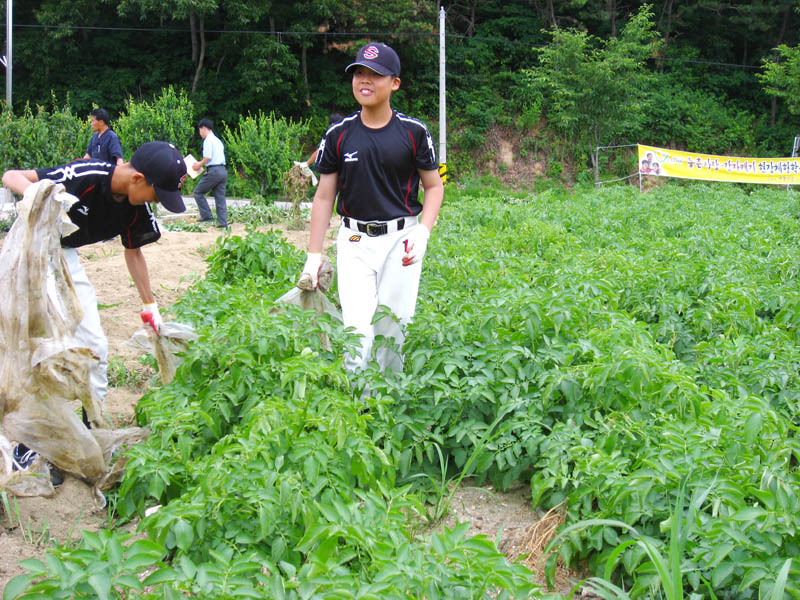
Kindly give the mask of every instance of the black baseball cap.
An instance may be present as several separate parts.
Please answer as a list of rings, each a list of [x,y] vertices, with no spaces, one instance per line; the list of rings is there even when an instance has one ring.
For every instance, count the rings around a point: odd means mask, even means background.
[[[364,66],[382,75],[390,75],[399,76],[401,67],[399,58],[395,51],[390,47],[381,43],[371,43],[362,47],[359,51],[354,62],[347,66],[344,72],[348,73],[357,66]]]
[[[130,161],[133,168],[142,173],[153,187],[160,204],[173,213],[183,213],[186,209],[180,190],[187,172],[183,158],[174,145],[166,142],[156,141],[146,143],[139,147],[134,153]]]

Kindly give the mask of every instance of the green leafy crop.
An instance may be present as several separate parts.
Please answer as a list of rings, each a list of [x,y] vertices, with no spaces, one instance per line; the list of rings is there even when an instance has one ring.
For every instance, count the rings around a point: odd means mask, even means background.
[[[486,537],[467,538],[465,524],[426,537],[420,534],[422,505],[410,486],[396,486],[396,467],[371,432],[373,401],[354,394],[340,357],[357,342],[328,316],[319,317],[289,305],[275,312],[273,301],[292,284],[304,257],[273,232],[221,239],[209,260],[208,275],[174,307],[180,320],[193,322],[202,337],[188,349],[172,384],[151,390],[138,404],[137,420],[154,431],[148,441],[129,450],[125,476],[114,502],[120,518],[143,516],[146,509],[160,504],[160,509],[142,520],[140,528],[149,547],[148,562],[123,559],[125,536],[112,530],[86,539],[77,550],[60,549],[44,564],[26,564],[30,573],[14,580],[6,597],[33,597],[45,590],[59,589],[64,597],[124,598],[135,592],[140,597],[269,598],[461,598],[466,597],[527,598],[535,587],[525,566],[510,564]],[[327,351],[319,341],[324,332],[333,349]]]
[[[660,547],[665,542],[662,527],[676,503],[679,481],[688,477],[689,490],[711,488],[695,517],[700,525],[685,542],[683,561],[687,590],[701,593],[707,580],[718,595],[768,593],[787,559],[798,555],[796,506],[800,452],[796,435],[798,421],[797,246],[796,197],[767,189],[749,193],[720,186],[669,187],[645,195],[624,187],[574,194],[550,192],[524,198],[465,190],[459,199],[449,198],[426,261],[418,314],[408,333],[404,376],[369,384],[377,397],[401,399],[386,410],[379,432],[398,467],[401,482],[418,471],[434,474],[443,462],[462,469],[493,422],[496,429],[470,470],[504,488],[518,478],[530,479],[533,503],[547,508],[563,503],[571,523],[584,519],[614,519],[635,527]],[[570,533],[558,550],[568,565],[585,561],[599,573],[607,556],[630,535],[607,525]],[[646,594],[657,577],[640,546],[627,545],[614,575],[635,598]],[[800,590],[789,576],[785,591],[797,597]]]
[[[442,516],[447,483],[471,476],[503,488],[520,479],[530,483],[532,504],[546,508],[561,505],[568,519],[552,558],[592,571],[594,589],[640,599],[657,595],[729,598],[800,597],[797,531],[800,526],[798,417],[800,393],[799,201],[784,190],[745,191],[727,185],[667,186],[644,195],[628,186],[573,193],[553,190],[530,196],[476,186],[451,189],[427,253],[416,317],[407,330],[403,373],[344,372],[342,358],[358,341],[336,321],[288,306],[276,312],[273,301],[293,285],[304,256],[274,233],[223,237],[209,260],[209,272],[174,306],[179,319],[193,323],[202,337],[189,348],[172,384],[151,390],[138,404],[137,419],[154,431],[147,442],[129,450],[126,475],[113,501],[121,518],[131,518],[156,504],[162,507],[141,522],[161,581],[148,585],[142,597],[403,598],[526,598],[538,593],[526,568],[508,562],[487,538],[469,538],[464,524],[428,536],[420,533],[425,516]],[[49,563],[13,581],[11,598],[46,584],[89,597],[93,584]],[[85,544],[73,552],[60,548],[54,556],[83,565],[103,564],[104,582],[145,573],[104,559],[105,549]],[[111,597],[126,597],[117,584],[102,585]],[[432,511],[423,504],[431,495],[437,503]]]

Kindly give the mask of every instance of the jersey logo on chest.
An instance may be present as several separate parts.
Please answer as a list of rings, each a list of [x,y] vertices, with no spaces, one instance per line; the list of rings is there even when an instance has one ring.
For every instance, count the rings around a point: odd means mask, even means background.
[[[345,157],[344,162],[357,162],[359,158],[355,155],[358,153],[358,150],[349,153],[345,152],[344,155]]]

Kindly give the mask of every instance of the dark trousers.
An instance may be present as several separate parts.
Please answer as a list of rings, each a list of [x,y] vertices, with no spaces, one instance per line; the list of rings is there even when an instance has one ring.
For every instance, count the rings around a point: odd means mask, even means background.
[[[228,175],[225,166],[209,166],[197,185],[194,191],[194,196],[201,220],[212,220],[212,213],[205,197],[205,194],[211,191],[214,197],[217,222],[220,227],[228,227],[227,208],[226,198],[225,196],[227,179]]]

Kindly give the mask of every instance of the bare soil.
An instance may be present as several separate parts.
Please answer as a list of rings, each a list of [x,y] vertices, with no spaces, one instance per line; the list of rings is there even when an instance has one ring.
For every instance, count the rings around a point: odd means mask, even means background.
[[[103,326],[109,341],[109,358],[119,372],[127,372],[135,375],[113,381],[117,387],[110,387],[105,406],[108,415],[117,428],[133,424],[135,407],[151,374],[139,360],[139,353],[125,344],[139,325],[140,298],[126,269],[122,247],[117,241],[91,245],[80,250],[86,272],[96,289]],[[108,509],[97,509],[89,487],[80,480],[67,476],[53,498],[8,498],[8,504],[0,509],[0,590],[13,577],[26,572],[17,562],[30,557],[43,558],[47,549],[57,542],[61,544],[80,538],[80,530],[94,531],[109,525]],[[488,486],[476,487],[464,481],[451,500],[450,512],[442,524],[452,526],[458,521],[471,521],[470,534],[485,534],[494,540],[500,534],[500,548],[512,558],[524,560],[534,571],[540,573],[542,537],[530,538],[541,529],[543,515],[531,507],[529,488],[523,484],[502,494]],[[205,232],[165,231],[160,241],[144,248],[154,293],[163,312],[168,319],[169,307],[195,282],[203,277],[206,269],[205,259],[213,250],[221,232],[210,226]],[[288,240],[302,248],[307,247],[308,231],[282,229]],[[569,592],[568,573],[560,570],[558,577],[560,592]],[[232,235],[244,235],[244,225],[232,224]],[[134,523],[126,527],[135,532]]]

